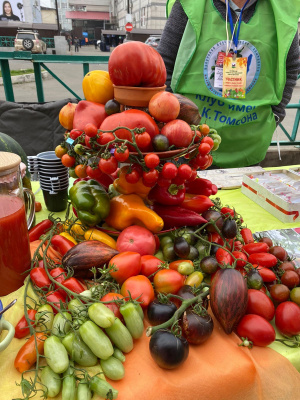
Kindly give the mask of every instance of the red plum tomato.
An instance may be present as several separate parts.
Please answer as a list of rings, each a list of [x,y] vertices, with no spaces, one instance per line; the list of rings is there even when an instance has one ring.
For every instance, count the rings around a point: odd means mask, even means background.
[[[110,292],[103,296],[100,300],[102,302],[112,301],[111,303],[106,303],[105,306],[109,308],[113,312],[116,317],[122,320],[122,316],[119,310],[119,305],[112,300],[125,299],[123,298],[125,297],[118,293]]]
[[[273,319],[275,312],[275,308],[273,303],[269,297],[264,293],[258,290],[254,289],[249,289],[248,292],[248,301],[247,305],[246,314],[254,314],[259,315],[267,320],[271,321]]]
[[[141,274],[147,277],[152,281],[153,281],[153,274],[155,274],[158,270],[162,263],[162,261],[158,258],[154,256],[150,255],[143,255],[141,258]]]
[[[296,304],[290,301],[286,301],[278,305],[275,312],[275,324],[281,334],[288,336],[300,335],[300,307]]]
[[[251,314],[247,314],[242,318],[237,327],[237,333],[239,337],[247,338],[250,341],[256,346],[265,347],[272,343],[275,339],[275,331],[272,325],[265,319],[259,315]]]

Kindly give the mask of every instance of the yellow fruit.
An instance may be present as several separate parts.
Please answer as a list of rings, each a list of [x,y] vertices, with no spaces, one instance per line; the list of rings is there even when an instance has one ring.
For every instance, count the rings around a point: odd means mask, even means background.
[[[113,85],[110,79],[108,72],[99,70],[88,72],[85,76],[82,83],[83,91],[86,100],[99,103],[104,104],[108,101],[114,98],[114,92]]]
[[[85,239],[88,240],[96,240],[106,244],[114,249],[116,249],[116,241],[108,235],[105,233],[96,229],[91,229],[87,231],[86,231],[84,235]]]

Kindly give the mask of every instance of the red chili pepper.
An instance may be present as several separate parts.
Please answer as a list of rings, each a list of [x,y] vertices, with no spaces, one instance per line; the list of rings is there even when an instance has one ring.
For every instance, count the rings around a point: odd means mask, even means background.
[[[75,244],[63,236],[59,235],[54,235],[51,240],[51,244],[54,248],[56,250],[63,256],[73,247],[75,246]]]
[[[250,255],[250,254],[259,253],[268,253],[269,251],[269,247],[266,243],[262,242],[258,242],[254,243],[250,243],[243,246],[243,251]]]
[[[247,257],[245,253],[238,251],[233,251],[232,254],[237,259],[236,266],[239,267],[244,267],[246,265],[247,261]]]
[[[214,184],[212,184],[212,189],[211,187],[212,193],[210,194],[214,195],[217,194],[218,190],[218,187]]]
[[[190,182],[186,182],[185,187],[186,187],[186,191],[187,193],[203,195],[209,196],[212,194],[213,190],[212,186],[213,186],[212,182],[207,179],[200,178],[196,178],[196,179]]]
[[[268,268],[272,268],[273,267],[277,264],[278,260],[274,255],[267,253],[253,253],[255,254],[251,254],[248,258],[248,262],[252,264],[257,264],[264,267]]]
[[[232,265],[233,261],[234,260],[232,256],[229,252],[222,248],[218,248],[218,249],[215,256],[219,264],[224,265]]]
[[[185,197],[183,203],[182,202],[181,207],[194,211],[201,214],[202,213],[212,207],[214,204],[209,198],[209,197],[203,195],[199,195],[187,194],[186,192]]]
[[[65,303],[67,295],[62,294],[62,292],[58,291],[52,291],[46,294],[47,301],[50,303],[53,303],[54,305],[55,306],[60,309],[60,301],[63,303]],[[52,307],[55,314],[58,312],[55,307],[54,308],[52,304],[50,304]]]
[[[242,228],[240,232],[244,241],[245,244],[252,243],[254,243],[254,239],[251,231],[249,228]]]
[[[224,242],[220,235],[216,232],[212,232],[214,233],[208,233],[208,241],[212,243],[216,243],[222,246],[224,245]]]
[[[234,218],[234,210],[228,207],[224,207],[220,209],[221,214],[222,214],[226,216],[230,215],[231,216]]]
[[[165,229],[170,229],[175,227],[192,226],[203,224],[207,222],[203,217],[193,211],[184,209],[184,208],[177,206],[164,206],[156,203],[151,206],[151,209],[157,213],[163,220]]]
[[[29,230],[28,235],[29,233],[29,241],[32,242],[39,239],[40,237],[48,231],[49,231],[52,226],[53,226],[53,222],[48,219],[42,221]]]
[[[67,279],[62,282],[61,282],[63,286],[72,291],[75,293],[82,293],[85,289],[83,285],[77,279],[73,277]]]
[[[167,205],[174,206],[180,205],[183,203],[185,196],[185,189],[184,185],[177,186],[176,184],[172,184],[168,187],[163,187],[156,184],[150,191],[148,195],[148,200],[153,201],[163,205]]]
[[[19,321],[16,326],[15,329],[15,333],[14,337],[19,339],[23,338],[29,334],[31,332],[30,331],[27,320],[26,321],[25,314]],[[35,316],[37,312],[36,310],[30,309],[28,312],[29,319],[32,321],[30,323],[33,327],[35,323]]]
[[[37,287],[42,288],[48,289],[51,284],[51,282],[44,268],[39,266],[40,267],[33,268],[30,272],[30,277],[32,281]]]

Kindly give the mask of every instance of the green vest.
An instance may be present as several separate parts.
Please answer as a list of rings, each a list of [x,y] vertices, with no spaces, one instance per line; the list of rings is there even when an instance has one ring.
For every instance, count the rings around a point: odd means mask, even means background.
[[[222,17],[215,7],[212,0],[180,0],[183,8],[188,17],[188,21],[177,55],[172,78],[171,85],[173,92],[180,93],[188,97],[196,103],[202,116],[202,123],[206,123],[212,128],[216,129],[222,138],[222,142],[218,150],[213,153],[215,165],[226,168],[247,166],[259,163],[264,158],[276,127],[275,117],[272,112],[271,105],[278,105],[281,101],[286,80],[286,60],[288,52],[297,30],[297,25],[300,14],[300,0],[281,1],[275,0],[258,0],[254,14],[247,24],[242,21],[240,29],[238,49],[243,57],[248,57],[247,74],[247,90],[245,99],[234,99],[222,98],[221,89],[214,88],[214,68],[218,52],[226,50],[226,24]],[[175,1],[170,0],[167,4],[167,15]],[[231,40],[231,29],[228,21],[229,40]]]

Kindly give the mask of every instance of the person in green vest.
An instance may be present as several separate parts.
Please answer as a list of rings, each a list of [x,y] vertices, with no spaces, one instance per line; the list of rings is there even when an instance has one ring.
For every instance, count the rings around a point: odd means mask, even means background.
[[[214,166],[224,168],[233,168],[259,164],[264,158],[277,125],[285,117],[285,108],[291,98],[293,89],[296,83],[299,66],[299,48],[297,27],[300,14],[300,0],[283,1],[271,0],[168,0],[167,5],[168,20],[164,29],[158,49],[166,65],[168,90],[187,96],[196,103],[202,116],[202,122],[217,130],[222,138],[221,146],[214,154]],[[246,88],[245,98],[222,98],[222,76],[223,70],[219,63],[220,57],[227,50],[232,54],[236,52],[237,57],[247,57]]]

